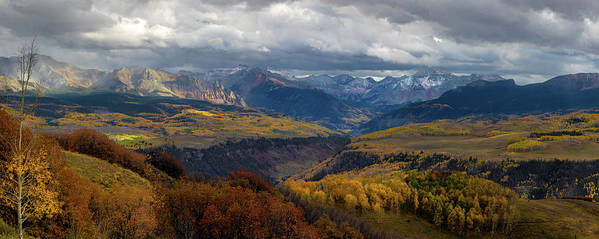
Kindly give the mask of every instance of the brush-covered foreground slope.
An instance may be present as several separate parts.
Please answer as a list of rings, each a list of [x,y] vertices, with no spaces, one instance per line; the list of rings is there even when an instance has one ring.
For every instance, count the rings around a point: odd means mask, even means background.
[[[179,145],[197,145],[204,146],[229,139],[253,137],[275,137],[279,138],[324,136],[333,135],[337,133],[324,127],[296,120],[276,113],[229,105],[218,105],[204,101],[167,97],[142,97],[130,94],[112,93],[92,93],[80,95],[57,95],[53,97],[29,98],[29,102],[37,102],[35,109],[36,118],[30,120],[34,122],[41,123],[43,131],[57,131],[68,132],[77,128],[92,128],[108,134],[115,139],[132,148],[139,148],[150,147],[166,143],[175,143]]]
[[[171,74],[163,71],[147,68],[122,68],[112,71],[104,71],[93,69],[83,69],[67,63],[60,62],[48,56],[41,55],[38,63],[33,70],[33,78],[34,88],[49,92],[77,92],[83,90],[104,90],[128,93],[144,96],[167,96],[205,100],[218,104],[245,105],[243,98],[216,82],[205,81],[191,76],[180,74]],[[0,57],[0,76],[11,78],[16,78],[16,57],[6,58]],[[14,91],[10,85],[0,83],[0,91]]]
[[[413,122],[427,122],[439,119],[456,118],[474,114],[501,114],[524,113],[539,113],[557,111],[566,111],[599,107],[599,73],[581,73],[556,77],[544,82],[520,86],[516,85],[513,80],[507,80],[491,82],[481,80],[445,93],[437,99],[409,105],[401,109],[389,112],[369,122],[362,127],[363,132],[371,132]]]
[[[293,81],[288,80],[283,76],[258,68],[243,68],[225,77],[218,80],[222,85],[240,94],[245,100],[248,106],[265,108],[288,115],[329,127],[333,129],[350,131],[349,130],[368,120],[374,115],[368,107],[348,102],[337,98],[320,90],[310,88]]]

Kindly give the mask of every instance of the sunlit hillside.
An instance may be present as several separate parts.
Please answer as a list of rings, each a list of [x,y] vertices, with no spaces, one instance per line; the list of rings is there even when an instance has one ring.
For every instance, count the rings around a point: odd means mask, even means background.
[[[474,157],[491,160],[504,159],[559,159],[582,160],[599,159],[599,114],[593,111],[563,114],[519,115],[477,116],[462,118],[454,120],[441,120],[430,123],[414,123],[371,133],[357,137],[352,142],[352,148],[359,150],[386,153],[402,151],[418,151],[444,153],[464,157]]]

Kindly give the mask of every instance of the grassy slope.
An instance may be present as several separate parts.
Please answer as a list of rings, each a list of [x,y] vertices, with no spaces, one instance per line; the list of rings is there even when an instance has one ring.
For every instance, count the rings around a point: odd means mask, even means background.
[[[385,231],[399,231],[401,235],[407,238],[434,239],[456,239],[460,237],[451,233],[435,227],[434,225],[423,219],[408,213],[403,213],[395,214],[386,212],[381,214],[372,212],[360,216],[376,227]]]
[[[513,233],[513,238],[599,238],[599,203],[595,202],[589,202],[578,200],[522,200],[518,202],[518,207],[520,208],[521,222],[515,229]]]
[[[492,238],[521,239],[528,238],[532,239],[541,238],[599,238],[599,203],[588,202],[579,200],[518,200],[517,204],[520,214],[520,222],[510,234],[480,235],[468,235],[467,238]],[[399,231],[404,236],[408,238],[434,239],[449,238],[464,238],[463,236],[459,236],[437,228],[429,222],[408,213],[393,214],[389,213],[380,214],[370,213],[361,216],[378,228],[389,231]]]
[[[67,167],[75,171],[82,176],[90,179],[91,181],[100,185],[105,189],[109,190],[115,186],[122,185],[137,186],[151,190],[151,184],[147,179],[143,178],[136,173],[129,170],[103,160],[85,155],[80,154],[67,151],[64,151],[65,157],[67,161]]]
[[[561,141],[543,142],[544,148],[530,152],[508,152],[506,149],[509,139],[516,136],[524,136],[528,133],[507,133],[507,134],[489,137],[469,136],[432,136],[410,135],[400,135],[378,139],[359,141],[354,141],[352,145],[363,151],[378,152],[421,151],[429,152],[446,153],[458,156],[473,156],[482,159],[502,159],[507,158],[523,160],[530,159],[543,159],[566,158],[576,160],[590,160],[599,158],[599,144],[593,142],[581,140],[571,141]]]

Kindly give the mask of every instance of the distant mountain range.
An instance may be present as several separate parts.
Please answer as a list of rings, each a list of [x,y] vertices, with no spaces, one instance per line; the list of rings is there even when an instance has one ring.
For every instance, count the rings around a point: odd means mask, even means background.
[[[142,96],[168,96],[204,100],[213,103],[246,106],[243,98],[216,82],[207,81],[181,74],[173,74],[148,68],[123,68],[112,71],[104,71],[93,69],[84,69],[65,63],[57,61],[50,57],[41,55],[33,73],[34,88],[42,89],[50,93],[70,91],[77,92],[82,89],[111,91],[134,94]],[[0,75],[14,79],[7,79],[5,84],[0,84],[1,90],[8,91],[17,91],[16,87],[16,58],[0,58]]]
[[[154,69],[137,67],[131,68],[125,67],[111,71],[79,68],[70,64],[59,62],[48,56],[40,56],[39,62],[34,69],[33,80],[31,87],[49,94],[66,94],[70,93],[87,94],[94,92],[112,92],[125,93],[143,96],[167,96],[192,99],[204,100],[212,103],[245,106],[273,110],[300,119],[317,123],[333,129],[349,131],[375,116],[369,108],[339,99],[322,91],[298,82],[288,80],[282,76],[263,69],[243,66],[226,69],[217,69],[201,73],[183,71],[176,73],[170,73]],[[0,90],[11,92],[19,92],[16,76],[16,58],[0,58],[0,75],[3,79],[0,83]]]
[[[423,122],[446,118],[455,118],[471,114],[548,112],[553,111],[585,108],[599,106],[599,74],[577,74],[557,77],[542,83],[520,86],[497,75],[456,75],[451,73],[429,70],[402,77],[387,77],[379,81],[347,75],[316,75],[305,77],[288,77],[260,68],[253,68],[241,65],[233,68],[217,69],[199,73],[184,71],[173,73],[142,67],[122,68],[110,71],[81,68],[57,61],[48,56],[41,56],[34,73],[30,87],[49,94],[61,95],[68,94],[89,94],[95,92],[110,92],[125,93],[140,96],[163,96],[201,100],[217,104],[245,106],[270,110],[337,130],[355,134],[392,127],[411,122]],[[0,58],[0,91],[19,92],[16,76],[15,58]]]
[[[506,80],[499,75],[479,75],[475,74],[460,76],[450,73],[431,70],[427,70],[418,72],[412,75],[408,75],[400,77],[394,77],[388,76],[378,82],[371,78],[362,78],[345,75],[330,76],[326,75],[313,75],[301,78],[295,77],[294,80],[307,84],[342,99],[349,100],[375,106],[401,105],[409,103],[429,100],[437,98],[446,91],[480,80],[493,81]]]
[[[438,98],[423,102],[410,104],[400,109],[389,112],[369,122],[362,127],[362,132],[369,132],[401,125],[411,122],[424,122],[448,118],[455,118],[475,114],[501,114],[538,113],[558,111],[567,111],[599,107],[599,73],[580,73],[555,77],[544,82],[520,86],[515,84],[514,80],[504,80],[492,82],[480,80],[447,92]]]

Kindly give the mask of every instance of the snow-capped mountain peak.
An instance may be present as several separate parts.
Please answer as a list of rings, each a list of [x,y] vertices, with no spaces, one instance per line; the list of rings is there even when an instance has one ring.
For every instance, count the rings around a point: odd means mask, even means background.
[[[322,75],[313,75],[305,77],[293,79],[315,87],[335,96],[342,99],[355,101],[377,105],[394,105],[412,102],[428,100],[436,98],[446,91],[465,85],[478,80],[483,80],[492,81],[503,80],[503,78],[497,75],[479,75],[475,74],[460,76],[451,73],[438,71],[431,69],[427,69],[411,75],[407,75],[399,77],[388,76],[378,82],[371,78],[365,78],[355,77],[346,74],[334,76]]]

